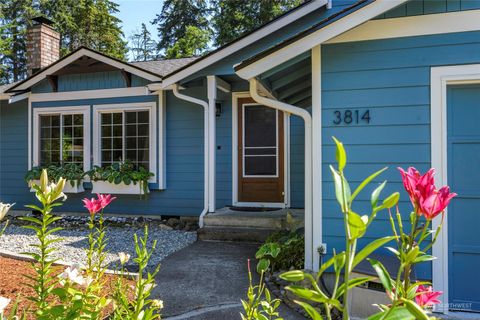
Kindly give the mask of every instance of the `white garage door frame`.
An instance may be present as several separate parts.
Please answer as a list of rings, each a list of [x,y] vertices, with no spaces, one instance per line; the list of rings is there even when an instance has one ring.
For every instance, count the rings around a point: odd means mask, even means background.
[[[447,166],[447,88],[449,85],[470,84],[480,84],[480,64],[472,64],[468,65],[460,65],[437,67],[431,67],[431,162],[432,166],[436,171],[436,181],[437,187],[448,185]],[[448,303],[449,299],[448,284],[448,220],[446,217],[441,234],[433,246],[433,255],[438,258],[433,261],[432,278],[432,283],[435,291],[443,291],[441,298],[442,304],[435,311],[444,313],[448,313]],[[437,217],[433,222],[433,227],[437,228],[441,221],[441,217]]]

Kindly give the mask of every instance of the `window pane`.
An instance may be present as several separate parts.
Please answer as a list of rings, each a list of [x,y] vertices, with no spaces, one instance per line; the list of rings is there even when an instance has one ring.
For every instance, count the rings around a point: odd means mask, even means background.
[[[110,113],[102,113],[101,116],[101,122],[102,126],[104,124],[111,124],[112,120],[112,114]]]
[[[122,122],[123,113],[102,113],[101,116],[101,161],[102,166],[107,166],[115,162],[122,160],[123,137]]]
[[[276,146],[277,122],[277,114],[276,110],[268,107],[257,105],[251,106],[244,106],[244,129],[245,141],[244,143],[245,147],[267,147]]]
[[[79,165],[83,168],[83,160],[84,134],[83,129],[83,114],[76,114],[72,115],[63,115],[63,130],[62,153],[62,163],[75,163]]]
[[[244,172],[245,170],[245,175],[250,176],[250,175],[254,176],[259,175],[276,175],[276,156],[245,156],[245,165]]]
[[[60,164],[60,115],[40,115],[40,165]]]
[[[149,166],[148,162],[149,158],[149,111],[133,111],[131,112],[125,112],[125,139],[126,159],[132,161],[137,168],[141,166],[148,170]]]

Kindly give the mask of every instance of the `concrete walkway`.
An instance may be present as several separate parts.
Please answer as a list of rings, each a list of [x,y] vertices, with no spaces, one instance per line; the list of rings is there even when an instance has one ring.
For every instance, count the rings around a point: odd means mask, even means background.
[[[165,307],[162,313],[163,319],[176,320],[186,319],[191,320],[241,319],[239,313],[243,310],[241,306],[241,299],[245,298],[246,290],[248,286],[247,259],[252,258],[252,269],[255,264],[254,256],[257,245],[241,243],[221,242],[207,242],[199,241],[171,255],[162,261],[161,269],[156,280],[158,285],[153,292],[154,298],[163,299]],[[285,319],[299,320],[305,318],[282,306],[280,315]]]

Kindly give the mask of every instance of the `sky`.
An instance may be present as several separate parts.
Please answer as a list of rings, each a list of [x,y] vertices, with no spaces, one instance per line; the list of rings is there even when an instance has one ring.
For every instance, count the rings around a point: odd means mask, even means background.
[[[119,4],[119,11],[116,16],[122,20],[122,27],[126,40],[138,29],[140,29],[141,23],[144,22],[151,33],[154,40],[158,40],[157,32],[155,27],[149,23],[155,18],[157,13],[160,13],[163,1],[164,0],[116,0],[115,2]]]

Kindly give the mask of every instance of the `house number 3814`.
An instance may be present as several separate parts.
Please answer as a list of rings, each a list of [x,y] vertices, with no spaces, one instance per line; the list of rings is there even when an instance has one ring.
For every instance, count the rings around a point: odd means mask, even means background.
[[[335,110],[334,113],[334,117],[333,122],[335,125],[346,124],[356,124],[365,123],[369,124],[370,122],[370,113],[368,109],[364,111],[356,110],[352,110],[346,109],[348,110]]]

